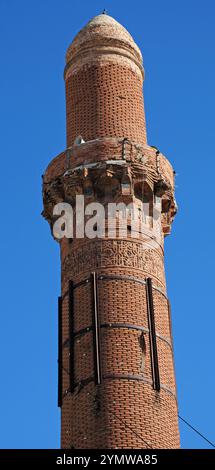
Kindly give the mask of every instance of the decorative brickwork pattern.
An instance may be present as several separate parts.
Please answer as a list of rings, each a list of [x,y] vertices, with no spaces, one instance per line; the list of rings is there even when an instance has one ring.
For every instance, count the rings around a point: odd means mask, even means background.
[[[68,146],[72,145],[76,136],[81,135],[85,141],[91,140],[102,137],[125,137],[139,143],[145,143],[146,139],[144,110],[143,105],[142,80],[130,69],[117,64],[107,64],[109,65],[85,66],[76,74],[72,74],[66,79],[67,126]]]

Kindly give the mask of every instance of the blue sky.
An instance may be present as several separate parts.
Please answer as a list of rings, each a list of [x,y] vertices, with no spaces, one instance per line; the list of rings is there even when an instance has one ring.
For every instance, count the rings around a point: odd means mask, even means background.
[[[0,354],[1,385],[0,392],[0,448],[59,448],[59,412],[57,407],[57,297],[60,292],[60,262],[58,245],[51,238],[48,224],[42,219],[41,176],[50,159],[65,148],[65,100],[63,74],[65,50],[79,29],[91,18],[106,8],[108,13],[124,25],[133,36],[143,52],[146,75],[144,88],[148,138],[149,143],[156,146],[171,160],[177,173],[177,197],[179,209],[171,235],[166,241],[166,267],[169,296],[171,300],[179,407],[180,414],[210,439],[215,441],[214,428],[214,333],[215,327],[214,304],[214,219],[213,212],[215,161],[214,150],[214,114],[215,34],[214,25],[215,5],[212,0],[150,1],[104,1],[38,0],[0,0],[0,50],[1,72],[0,79],[1,159],[1,303]],[[210,446],[181,423],[181,443],[183,448],[206,448]]]

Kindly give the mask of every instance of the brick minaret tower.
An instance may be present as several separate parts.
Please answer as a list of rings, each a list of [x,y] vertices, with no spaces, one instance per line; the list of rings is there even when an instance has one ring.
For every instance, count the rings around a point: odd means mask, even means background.
[[[137,233],[137,237],[121,236],[118,231],[114,238],[105,233],[105,238],[91,238],[75,234],[70,238],[65,237],[60,240],[62,292],[59,301],[59,404],[61,408],[61,444],[63,448],[179,448],[179,439],[170,310],[165,281],[163,239],[170,231],[172,221],[176,211],[174,196],[174,172],[169,162],[158,149],[147,145],[142,86],[144,77],[141,52],[128,32],[110,16],[103,14],[93,18],[77,35],[67,51],[65,72],[67,133],[67,149],[51,161],[45,173],[43,181],[44,215],[52,229],[56,218],[53,214],[53,207],[60,202],[66,202],[75,207],[76,195],[84,195],[85,204],[99,201],[105,208],[109,202],[133,202],[137,207],[144,201],[152,205],[156,195],[161,198],[161,208],[162,238],[153,244],[150,236]]]

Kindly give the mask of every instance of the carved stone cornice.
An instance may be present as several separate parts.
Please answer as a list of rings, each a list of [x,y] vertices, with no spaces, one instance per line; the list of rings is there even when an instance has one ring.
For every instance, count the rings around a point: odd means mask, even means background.
[[[162,201],[162,221],[163,231],[165,235],[170,232],[172,223],[177,207],[174,196],[174,172],[168,160],[155,148],[136,144],[125,139],[100,139],[82,144],[73,149],[77,159],[76,164],[71,154],[62,154],[50,164],[44,176],[43,185],[44,216],[52,225],[53,221],[52,213],[54,205],[60,202],[67,202],[74,205],[76,195],[84,194],[86,204],[90,202],[99,202],[105,205],[109,202],[124,202],[153,201],[155,196],[160,197]],[[95,160],[95,156],[86,153],[86,149],[100,151],[103,147],[103,153],[100,160]],[[113,156],[110,158],[110,150]]]

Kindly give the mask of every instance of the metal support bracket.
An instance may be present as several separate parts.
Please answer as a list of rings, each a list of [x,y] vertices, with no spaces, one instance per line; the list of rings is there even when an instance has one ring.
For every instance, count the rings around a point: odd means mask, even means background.
[[[74,285],[72,280],[70,280],[69,283],[69,369],[70,385],[70,389],[71,393],[73,393],[75,388],[74,365],[75,365],[74,354],[74,291]]]
[[[97,385],[101,384],[102,378],[101,368],[100,345],[100,327],[99,323],[98,300],[98,295],[97,274],[94,272],[91,273],[92,291],[92,316],[93,334],[94,356],[94,370],[95,384]]]
[[[151,359],[152,371],[153,385],[153,389],[157,391],[160,391],[160,381],[159,372],[158,357],[157,348],[156,335],[154,315],[153,293],[152,292],[152,282],[151,278],[147,278],[146,281],[147,306],[148,313],[149,335],[150,341]]]
[[[62,297],[58,297],[58,407],[61,407],[62,405]]]

